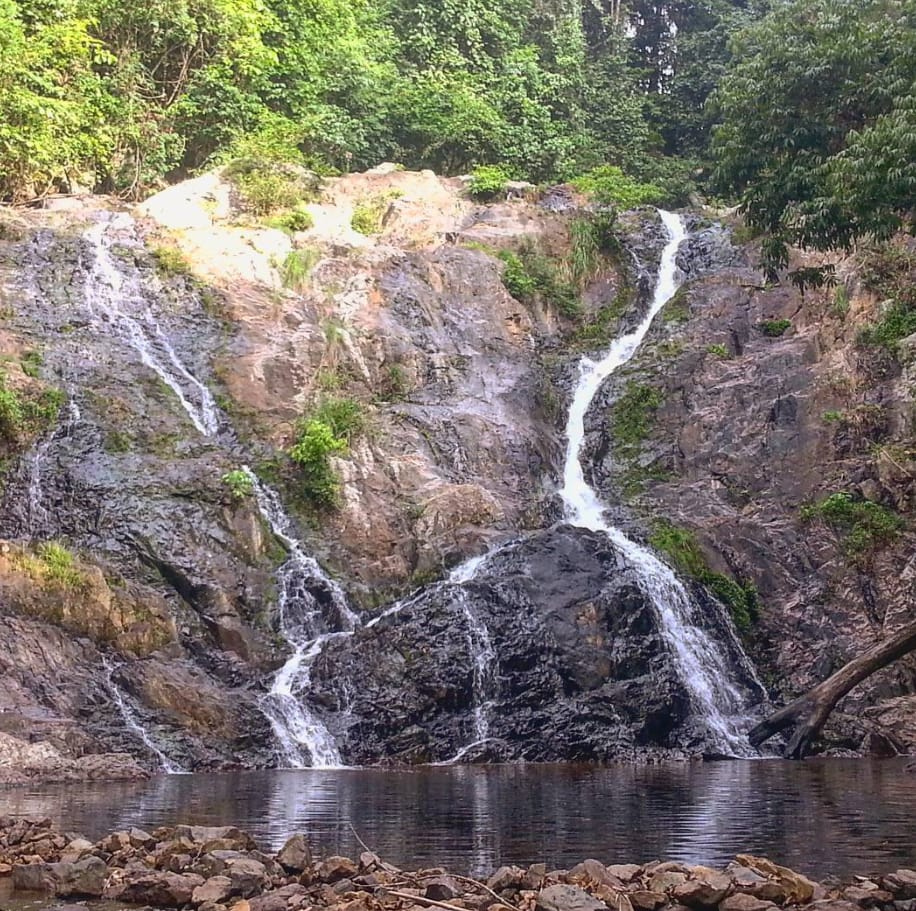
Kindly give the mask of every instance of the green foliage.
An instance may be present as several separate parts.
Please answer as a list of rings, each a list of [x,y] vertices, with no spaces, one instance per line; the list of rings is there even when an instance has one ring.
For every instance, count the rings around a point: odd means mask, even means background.
[[[714,110],[721,122],[715,133],[716,175],[720,189],[738,194],[748,225],[768,233],[762,247],[765,270],[771,279],[788,266],[789,244],[823,250],[848,249],[861,237],[887,238],[902,228],[915,228],[913,200],[916,190],[916,56],[913,39],[916,13],[910,0],[795,0],[773,5],[771,13],[736,39],[733,48],[734,64],[715,94]]]
[[[759,618],[759,602],[756,588],[752,583],[740,582],[723,574],[713,572],[709,567],[694,534],[690,531],[676,526],[668,522],[660,522],[649,539],[651,545],[666,556],[675,568],[706,586],[729,610],[736,627],[746,633]]]
[[[291,234],[308,230],[314,226],[314,219],[309,211],[300,207],[298,207],[268,220],[269,226],[277,228]]]
[[[8,388],[4,377],[0,377],[0,438],[7,442],[17,442],[24,420],[24,413],[21,400],[17,392]]]
[[[308,418],[299,423],[296,440],[289,451],[290,458],[299,466],[302,491],[307,500],[318,508],[331,508],[336,505],[339,492],[340,480],[330,463],[331,456],[345,454],[348,450],[348,445],[346,440],[335,435],[331,426],[320,420],[313,418]]]
[[[382,232],[384,216],[391,200],[401,197],[401,192],[397,190],[390,191],[361,199],[356,202],[351,220],[351,227],[359,233],[369,236]]]
[[[720,359],[731,359],[731,353],[728,347],[724,344],[719,343],[707,346],[707,351]]]
[[[886,300],[879,320],[861,332],[859,340],[864,345],[881,347],[894,354],[898,354],[900,341],[916,332],[916,250],[905,244],[887,244],[867,251],[862,260],[860,271],[863,284],[866,288]]]
[[[43,542],[38,547],[38,557],[43,562],[46,578],[64,587],[71,588],[80,587],[85,581],[85,576],[79,568],[73,555],[67,548],[58,542]]]
[[[629,309],[633,302],[633,292],[629,286],[625,285],[620,289],[612,302],[602,308],[585,323],[577,328],[570,341],[571,345],[578,350],[592,350],[605,347],[611,343],[616,335],[620,318]]]
[[[332,397],[326,397],[321,399],[313,414],[314,419],[330,427],[334,436],[342,439],[349,443],[353,437],[358,435],[366,429],[367,424],[364,406],[358,401],[352,398]]]
[[[9,444],[18,445],[28,436],[42,432],[56,421],[61,407],[65,400],[65,395],[60,389],[46,388],[38,390],[30,389],[18,391],[9,387],[5,376],[0,375],[0,439]]]
[[[499,251],[498,256],[505,264],[502,277],[503,283],[512,296],[526,304],[538,298],[567,318],[572,319],[581,315],[581,303],[577,288],[558,264],[542,253],[531,244],[522,246],[518,253],[507,250]]]
[[[777,338],[782,336],[791,328],[792,324],[790,320],[786,319],[777,319],[773,320],[765,320],[758,324],[758,327],[765,336],[772,338]]]
[[[649,183],[642,183],[624,174],[619,167],[611,165],[601,165],[572,180],[572,185],[599,204],[612,205],[624,210],[661,201],[663,193],[660,188]]]
[[[248,498],[253,493],[253,484],[252,479],[249,473],[241,469],[235,469],[225,473],[221,478],[221,481],[229,490],[232,499],[238,501]]]
[[[182,252],[176,247],[172,246],[158,245],[150,248],[150,252],[154,259],[157,271],[164,277],[183,276],[192,274],[190,264]]]
[[[800,513],[803,521],[808,522],[819,519],[841,534],[843,551],[854,562],[866,562],[875,551],[894,542],[899,536],[905,525],[903,518],[893,511],[874,501],[855,497],[847,492],[837,492],[816,503],[803,506]]]
[[[662,389],[635,381],[629,381],[622,395],[613,406],[612,415],[612,436],[616,447],[623,450],[636,448],[644,441],[652,427],[655,414],[665,399]]]
[[[242,208],[255,215],[264,216],[282,209],[290,209],[305,201],[315,198],[318,190],[317,180],[297,165],[265,158],[246,157],[235,159],[224,168],[224,174],[235,187]]]
[[[481,200],[490,200],[504,193],[510,177],[507,171],[499,166],[486,165],[475,168],[472,172],[468,185],[468,191],[473,198]]]
[[[303,290],[313,269],[320,259],[319,251],[309,248],[293,249],[285,258],[279,269],[281,281],[284,287],[295,290]]]

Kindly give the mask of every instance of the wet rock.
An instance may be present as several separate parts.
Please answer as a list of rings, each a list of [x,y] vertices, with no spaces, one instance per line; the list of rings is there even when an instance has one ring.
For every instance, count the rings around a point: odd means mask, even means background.
[[[277,855],[277,861],[286,869],[292,872],[303,872],[311,868],[313,863],[311,848],[308,840],[303,834],[295,834],[288,839]],[[366,866],[361,855],[360,862],[362,866]]]
[[[554,884],[543,889],[537,894],[536,911],[607,911],[607,907],[604,902],[598,900],[582,889],[575,886],[562,884]]]

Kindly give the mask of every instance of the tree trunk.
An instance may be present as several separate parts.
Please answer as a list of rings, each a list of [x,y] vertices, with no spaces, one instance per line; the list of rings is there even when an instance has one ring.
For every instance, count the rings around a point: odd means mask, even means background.
[[[916,648],[916,621],[900,630],[893,636],[873,646],[807,693],[755,726],[748,734],[750,744],[757,746],[788,726],[795,724],[796,728],[784,752],[785,758],[801,759],[808,750],[811,742],[821,730],[838,701],[865,678]]]

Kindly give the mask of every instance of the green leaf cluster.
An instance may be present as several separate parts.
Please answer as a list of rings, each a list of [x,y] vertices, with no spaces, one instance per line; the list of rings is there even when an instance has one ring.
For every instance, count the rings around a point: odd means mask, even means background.
[[[800,513],[802,520],[808,522],[819,518],[842,535],[842,547],[847,556],[855,562],[865,561],[877,550],[894,542],[905,527],[903,517],[877,502],[854,496],[847,492],[836,492],[818,502],[803,506]]]

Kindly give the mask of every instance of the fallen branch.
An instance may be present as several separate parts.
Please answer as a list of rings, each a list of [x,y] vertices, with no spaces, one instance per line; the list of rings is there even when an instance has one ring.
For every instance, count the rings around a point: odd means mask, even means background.
[[[785,758],[800,759],[807,753],[811,743],[823,727],[838,701],[865,678],[906,654],[916,649],[916,621],[900,630],[893,636],[873,646],[805,694],[754,727],[747,735],[751,745],[758,746],[777,733],[794,724],[796,728],[784,752]]]
[[[393,890],[380,886],[380,890],[389,895],[410,900],[412,902],[417,902],[448,911],[468,911],[461,906],[427,898],[410,893]]]

